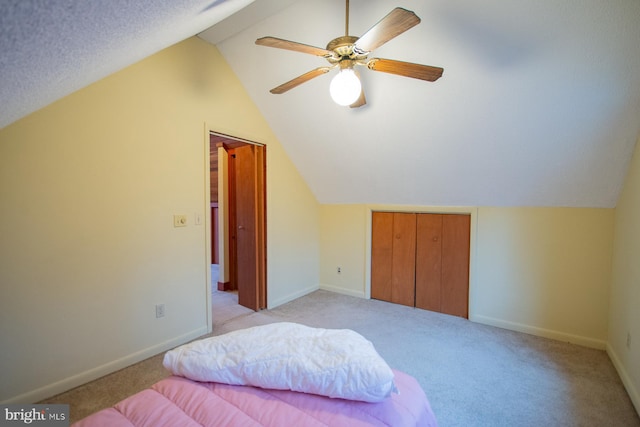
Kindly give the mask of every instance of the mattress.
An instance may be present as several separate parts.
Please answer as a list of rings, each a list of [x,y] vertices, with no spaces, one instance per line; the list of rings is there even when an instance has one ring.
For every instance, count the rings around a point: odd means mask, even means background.
[[[73,427],[105,426],[114,427],[134,427],[247,426],[311,426],[353,427],[362,426],[413,426],[434,427],[438,425],[424,392],[414,377],[394,369],[394,381],[398,391],[380,403],[372,403],[342,399],[286,390],[276,390],[240,385],[232,385],[210,382],[198,382],[176,376],[171,376],[136,394],[118,403],[113,407],[102,410],[74,424]]]

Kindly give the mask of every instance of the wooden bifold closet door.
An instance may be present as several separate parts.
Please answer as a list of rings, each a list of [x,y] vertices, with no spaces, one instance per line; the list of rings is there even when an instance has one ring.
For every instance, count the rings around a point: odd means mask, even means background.
[[[371,288],[372,298],[410,306],[415,306],[415,275],[416,225],[415,214],[379,212],[374,212],[372,220],[372,284]]]
[[[470,241],[470,214],[440,214],[381,212],[373,212],[372,227],[371,294],[372,298],[468,318],[469,261]]]

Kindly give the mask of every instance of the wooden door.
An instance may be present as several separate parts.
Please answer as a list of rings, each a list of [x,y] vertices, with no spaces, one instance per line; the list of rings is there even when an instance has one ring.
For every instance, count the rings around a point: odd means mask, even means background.
[[[404,305],[415,306],[415,261],[416,239],[416,214],[410,213],[394,213],[393,236],[392,273],[392,295],[391,302]]]
[[[415,274],[416,214],[410,213],[372,212],[372,254],[371,287],[372,298],[410,306],[415,306]]]
[[[470,240],[470,214],[436,214],[384,212],[372,212],[371,298],[377,299],[468,318],[469,268]]]
[[[372,229],[371,296],[372,298],[390,302],[392,299],[392,288],[391,284],[392,278],[393,229],[393,222],[394,214],[389,212],[372,212]]]
[[[446,214],[418,214],[417,223],[416,276],[416,307],[462,317],[468,318],[469,253],[470,249],[470,215]]]
[[[235,199],[236,271],[238,295],[238,303],[255,311],[266,307],[265,279],[264,236],[263,218],[264,214],[264,199],[262,189],[264,174],[262,147],[248,144],[234,149],[234,168]]]
[[[441,311],[442,258],[442,229],[443,215],[437,214],[417,214],[416,281],[416,307],[433,311]]]
[[[441,312],[461,317],[468,318],[469,274],[470,248],[470,215],[444,215],[442,226],[442,286]]]

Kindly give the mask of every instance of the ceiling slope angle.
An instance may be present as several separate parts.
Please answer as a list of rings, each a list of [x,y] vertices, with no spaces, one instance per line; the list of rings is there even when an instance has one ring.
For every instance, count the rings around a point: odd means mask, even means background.
[[[614,207],[638,136],[640,119],[640,18],[640,1],[620,0],[604,3],[598,0],[527,0],[520,2],[497,0],[477,3],[454,0],[389,1],[377,0],[350,0],[350,34],[362,34],[394,7],[412,10],[423,22],[376,49],[376,56],[397,58],[419,64],[438,64],[447,71],[434,85],[384,73],[360,73],[368,105],[355,109],[337,106],[327,94],[332,72],[320,75],[281,96],[273,96],[269,90],[318,66],[318,57],[280,49],[266,49],[254,42],[267,34],[317,47],[344,31],[344,0],[296,0],[216,44],[321,203],[369,203],[427,205],[542,206]]]
[[[0,129],[21,118],[67,95],[167,47],[195,35],[248,5],[255,0],[112,0],[53,1],[25,0],[0,1]]]

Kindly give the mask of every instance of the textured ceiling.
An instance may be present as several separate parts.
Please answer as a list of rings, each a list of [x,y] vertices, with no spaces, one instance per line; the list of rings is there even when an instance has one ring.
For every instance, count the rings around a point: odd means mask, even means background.
[[[300,0],[217,44],[321,203],[380,203],[429,205],[559,206],[614,207],[640,130],[640,2],[636,0],[564,0],[490,0],[479,2],[456,0],[351,0],[350,35],[361,35],[397,5],[416,12],[423,22],[378,49],[371,55],[444,67],[444,77],[433,83],[365,70],[361,71],[368,104],[359,110],[336,106],[329,97],[328,88],[332,74],[321,76],[282,95],[271,95],[268,90],[314,68],[327,64],[321,57],[254,45],[255,38],[273,36],[321,47],[344,32],[344,0]]]
[[[416,12],[423,22],[379,48],[375,56],[444,67],[444,77],[433,83],[364,70],[361,75],[369,104],[357,110],[336,106],[328,96],[329,75],[321,76],[283,95],[271,95],[268,90],[326,62],[318,57],[254,45],[255,38],[269,35],[322,47],[344,32],[344,0],[100,0],[0,0],[0,128],[68,94],[196,33],[218,46],[321,203],[373,203],[425,205],[568,206],[611,207],[615,205],[640,128],[640,0],[520,0],[489,0],[478,2],[455,0],[351,0],[350,34],[359,36],[397,5]]]
[[[0,0],[0,128],[66,95],[203,30],[220,21],[254,0],[4,0]]]

